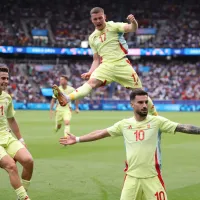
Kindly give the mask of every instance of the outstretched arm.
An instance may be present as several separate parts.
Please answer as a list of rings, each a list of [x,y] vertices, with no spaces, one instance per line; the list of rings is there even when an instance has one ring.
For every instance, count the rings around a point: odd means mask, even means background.
[[[194,125],[184,124],[180,124],[176,127],[175,132],[180,132],[190,134],[197,134],[198,135],[199,134],[200,136],[200,127],[192,126]]]
[[[75,144],[79,142],[89,142],[105,138],[106,137],[110,137],[110,135],[107,131],[107,129],[102,129],[104,130],[97,130],[88,134],[78,137],[74,136],[75,135],[68,134],[68,136],[66,137],[61,137],[59,141],[61,145],[71,145]]]

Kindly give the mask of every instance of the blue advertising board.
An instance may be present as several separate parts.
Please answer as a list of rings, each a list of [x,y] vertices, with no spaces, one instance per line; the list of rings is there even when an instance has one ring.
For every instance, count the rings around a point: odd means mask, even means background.
[[[187,112],[187,111],[191,112],[200,111],[200,101],[180,101],[182,100],[174,102],[170,101],[154,101],[157,110],[160,111],[173,111],[178,112],[182,111]],[[92,104],[88,102],[86,102],[79,104],[79,108],[82,110],[113,110],[124,111],[128,111],[132,110],[129,101],[116,101],[112,100],[114,101],[101,101],[100,103],[96,104]],[[50,108],[50,103],[29,103],[25,104],[21,102],[14,102],[14,105],[15,109],[19,109],[36,110],[49,110]],[[75,109],[75,105],[73,103],[72,105],[72,109]]]
[[[40,54],[59,55],[83,55],[81,56],[88,55],[92,55],[92,50],[89,48],[64,48],[44,47],[24,47],[4,46],[0,46],[0,53],[7,54],[17,54],[15,53],[22,54],[20,53],[27,54]],[[130,48],[128,51],[128,55],[137,56],[170,56],[175,55],[194,56],[199,56],[200,54],[200,48],[185,48],[181,49],[163,48]]]
[[[44,29],[34,29],[31,31],[33,37],[34,36],[47,36],[48,34],[48,30]]]

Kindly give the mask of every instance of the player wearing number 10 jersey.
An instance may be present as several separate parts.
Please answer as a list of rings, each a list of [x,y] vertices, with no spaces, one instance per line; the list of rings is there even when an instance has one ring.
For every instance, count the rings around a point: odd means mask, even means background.
[[[131,65],[130,62],[126,56],[128,52],[128,46],[123,36],[125,34],[123,33],[134,32],[137,30],[138,26],[137,22],[132,14],[128,15],[127,19],[130,23],[126,23],[116,22],[110,21],[106,22],[106,17],[102,8],[96,7],[90,11],[91,20],[95,27],[95,31],[89,36],[89,43],[93,53],[93,62],[89,72],[85,73],[81,75],[83,79],[89,79],[85,84],[80,87],[70,94],[65,96],[62,93],[56,85],[53,86],[54,95],[58,98],[60,105],[65,106],[67,102],[85,97],[87,95],[95,88],[108,84],[112,82],[116,82],[127,88],[131,89],[142,88],[141,82],[135,71]],[[149,114],[155,115],[157,114],[152,102],[149,97]]]
[[[118,122],[112,126],[106,129],[102,130],[95,131],[89,134],[78,137],[71,135],[69,137],[60,139],[60,143],[63,145],[69,145],[74,144],[78,142],[85,142],[92,141],[100,139],[111,136],[115,137],[118,136],[123,136],[125,141],[127,162],[126,177],[121,195],[121,200],[167,200],[167,197],[165,189],[163,180],[160,171],[159,158],[158,143],[158,137],[159,129],[162,133],[166,132],[170,133],[181,132],[193,134],[200,134],[200,128],[189,125],[182,125],[171,121],[163,117],[158,116],[154,116],[148,115],[148,111],[147,107],[148,101],[148,94],[142,90],[134,90],[130,96],[131,104],[134,109],[134,116],[128,119],[123,120]]]

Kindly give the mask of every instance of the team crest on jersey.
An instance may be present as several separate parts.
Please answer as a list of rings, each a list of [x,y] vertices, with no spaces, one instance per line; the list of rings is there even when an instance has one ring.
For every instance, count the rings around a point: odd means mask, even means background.
[[[147,128],[150,129],[150,124],[147,124]]]
[[[4,105],[6,105],[6,107],[9,103],[9,99],[7,98],[5,98]]]
[[[128,129],[132,129],[132,125],[130,125],[129,124]]]
[[[9,99],[6,98],[5,101],[6,107],[9,103]]]

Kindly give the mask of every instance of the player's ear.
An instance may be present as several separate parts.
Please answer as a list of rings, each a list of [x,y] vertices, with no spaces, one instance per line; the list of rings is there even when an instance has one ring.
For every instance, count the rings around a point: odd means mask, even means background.
[[[130,104],[133,109],[134,109],[134,105],[132,100],[130,103]]]
[[[107,17],[104,13],[104,17],[106,21]]]

